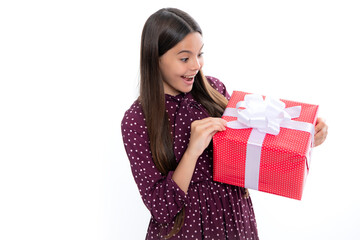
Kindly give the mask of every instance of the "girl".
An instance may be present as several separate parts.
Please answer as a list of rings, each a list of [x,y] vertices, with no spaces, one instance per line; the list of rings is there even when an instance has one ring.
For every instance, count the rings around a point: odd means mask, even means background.
[[[202,32],[198,24],[186,13],[177,9],[167,8],[158,11],[149,17],[143,28],[141,43],[140,78],[140,96],[126,112],[121,124],[124,145],[129,158],[133,175],[143,200],[151,215],[146,239],[249,239],[258,239],[258,235],[253,207],[247,190],[240,187],[214,182],[212,178],[212,150],[211,139],[216,132],[225,130],[226,121],[220,118],[230,97],[224,85],[216,78],[204,76],[202,72],[203,61],[202,50],[203,45]],[[322,143],[326,136],[327,127],[321,119],[317,125],[316,146]]]

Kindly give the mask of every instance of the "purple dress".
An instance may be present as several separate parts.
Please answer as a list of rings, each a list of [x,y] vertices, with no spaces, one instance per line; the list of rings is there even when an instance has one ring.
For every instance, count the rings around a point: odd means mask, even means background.
[[[123,118],[121,126],[124,145],[129,159],[133,175],[143,201],[151,214],[151,218],[148,229],[146,239],[161,239],[172,229],[174,217],[185,205],[185,217],[184,224],[179,233],[170,239],[213,239],[217,240],[258,239],[256,223],[251,199],[242,197],[241,188],[213,181],[212,173],[213,169],[212,162],[212,144],[208,146],[198,160],[186,195],[172,179],[173,171],[169,172],[167,176],[163,176],[157,169],[153,163],[144,116],[139,101],[135,101],[131,107],[127,110]],[[174,151],[177,162],[179,161],[186,149],[190,136],[190,125],[192,121],[210,117],[202,105],[195,101],[190,93],[183,93],[176,96],[166,95],[166,110],[168,114],[174,141]],[[217,78],[207,77],[210,85],[229,99],[229,95],[224,86]]]

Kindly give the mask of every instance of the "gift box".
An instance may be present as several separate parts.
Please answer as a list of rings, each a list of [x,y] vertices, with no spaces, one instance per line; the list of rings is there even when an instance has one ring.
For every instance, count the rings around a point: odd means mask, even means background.
[[[309,169],[311,152],[318,109],[318,105],[309,104],[280,99],[280,100],[239,91],[234,91],[222,117],[227,121],[227,130],[216,133],[213,137],[213,177],[215,181],[257,190],[290,198],[301,200],[303,190]]]

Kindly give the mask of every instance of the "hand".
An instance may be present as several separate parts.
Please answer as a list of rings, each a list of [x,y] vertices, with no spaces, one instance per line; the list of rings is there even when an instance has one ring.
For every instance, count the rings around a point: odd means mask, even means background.
[[[209,117],[204,119],[200,120],[193,121],[191,125],[191,132],[190,141],[187,150],[192,156],[199,157],[205,149],[209,144],[212,139],[212,138],[216,132],[225,130],[226,128],[226,120],[219,118],[218,118]]]
[[[325,123],[325,122],[322,118],[318,118],[316,123],[315,128],[314,145],[315,147],[321,145],[325,140],[327,136],[328,131],[328,127]]]

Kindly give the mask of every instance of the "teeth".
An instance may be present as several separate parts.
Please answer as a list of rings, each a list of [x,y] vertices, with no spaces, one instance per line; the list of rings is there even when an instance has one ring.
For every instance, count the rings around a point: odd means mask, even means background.
[[[195,77],[195,75],[193,76],[183,76],[186,78],[191,79]]]

